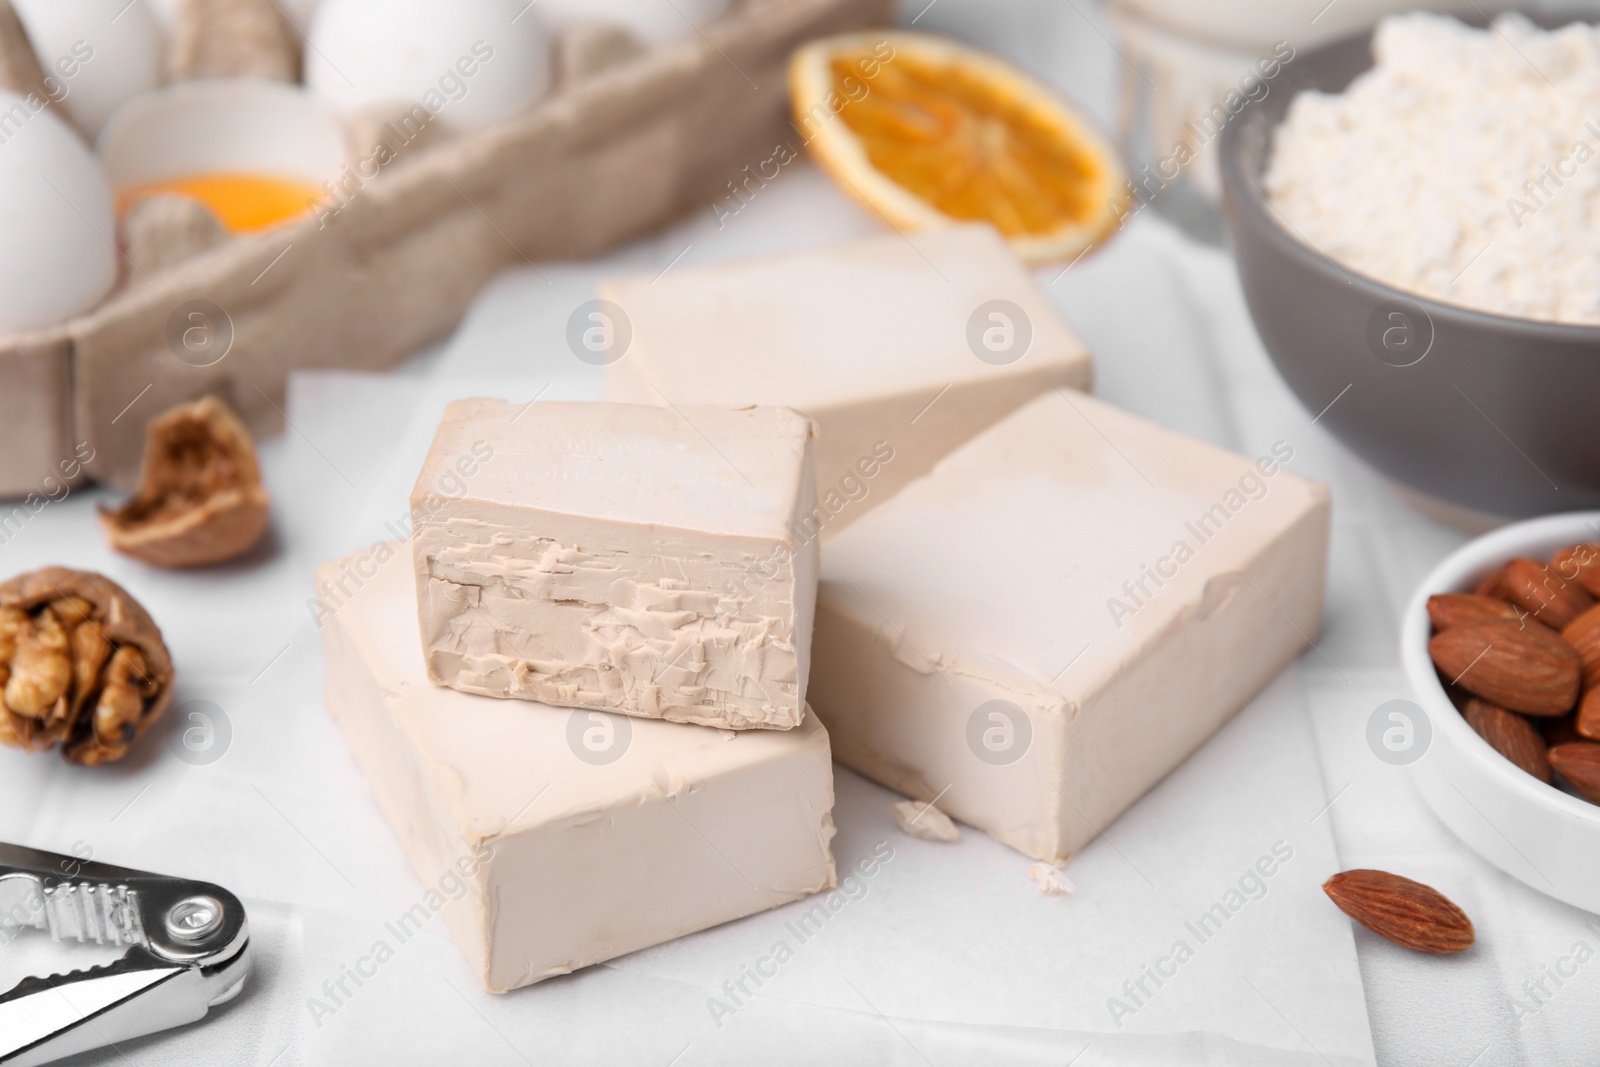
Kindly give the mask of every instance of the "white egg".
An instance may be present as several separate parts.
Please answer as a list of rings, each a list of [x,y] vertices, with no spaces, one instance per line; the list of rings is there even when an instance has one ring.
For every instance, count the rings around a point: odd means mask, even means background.
[[[92,139],[110,116],[128,97],[155,87],[160,83],[164,42],[161,27],[147,0],[13,0],[13,5],[25,27],[44,70],[53,96],[64,103],[73,120]]]
[[[548,32],[526,0],[324,0],[313,18],[306,58],[306,84],[346,114],[384,103],[421,104],[444,125],[460,130],[480,129],[517,114],[535,102],[549,86],[550,48]]]
[[[563,27],[582,21],[602,21],[625,27],[646,44],[657,44],[676,39],[696,36],[698,30],[727,10],[729,0],[539,0],[538,10],[553,27]]]
[[[46,107],[35,111],[23,96],[0,90],[0,335],[53,326],[92,308],[108,293],[117,278],[117,257],[113,244],[115,223],[114,204],[102,171],[77,134]]]

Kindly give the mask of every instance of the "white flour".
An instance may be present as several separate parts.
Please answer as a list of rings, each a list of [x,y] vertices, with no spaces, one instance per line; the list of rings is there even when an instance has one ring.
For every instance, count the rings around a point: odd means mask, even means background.
[[[1476,30],[1444,16],[1415,14],[1388,18],[1379,27],[1374,45],[1376,66],[1339,95],[1306,92],[1298,95],[1277,135],[1265,190],[1301,239],[1343,265],[1397,287],[1450,303],[1531,319],[1600,324],[1600,28],[1580,24],[1547,33],[1517,14],[1502,16],[1491,30]]]

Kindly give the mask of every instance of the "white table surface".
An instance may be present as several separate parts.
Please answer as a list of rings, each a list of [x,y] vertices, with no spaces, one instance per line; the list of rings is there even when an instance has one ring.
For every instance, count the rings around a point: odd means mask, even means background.
[[[467,392],[593,397],[596,372],[557,350],[567,314],[610,273],[659,270],[845,240],[879,228],[808,165],[795,165],[722,229],[708,211],[597,262],[511,270],[487,290],[454,337],[390,376],[313,375],[294,382],[290,431],[261,448],[275,507],[274,540],[245,563],[202,574],[158,575],[107,553],[91,520],[98,489],[50,506],[0,550],[6,575],[54,561],[104,571],[132,587],[166,629],[182,673],[179,703],[202,700],[223,711],[232,735],[215,765],[189,767],[172,752],[178,723],[117,768],[92,772],[0,751],[0,839],[221,881],[247,898],[259,961],[249,994],[199,1027],[84,1058],[86,1062],[258,1064],[491,1062],[584,1063],[856,1062],[899,1063],[1322,1063],[1588,1064],[1600,1025],[1600,963],[1590,962],[1536,1004],[1522,986],[1580,943],[1600,949],[1600,920],[1538,895],[1472,855],[1431,816],[1406,777],[1367,750],[1366,719],[1381,702],[1409,695],[1397,664],[1395,621],[1414,583],[1464,537],[1421,516],[1314,423],[1277,377],[1252,330],[1227,255],[1192,243],[1148,212],[1102,253],[1040,279],[1095,352],[1100,396],[1186,433],[1253,455],[1282,438],[1295,446],[1294,471],[1333,485],[1334,544],[1326,628],[1311,650],[1236,721],[1070,865],[1079,895],[1043,899],[1025,878],[1026,860],[969,829],[958,847],[914,842],[893,830],[886,791],[840,771],[841,856],[892,840],[900,866],[852,907],[851,923],[724,1031],[706,1029],[704,998],[763,946],[760,916],[502,998],[485,997],[439,930],[417,939],[332,1017],[315,1018],[308,1000],[369,944],[374,919],[407,909],[422,891],[320,705],[320,653],[305,601],[316,562],[371,542],[405,514],[404,493],[437,406]],[[1115,53],[1089,5],[939,0],[917,23],[999,48],[1109,116]],[[1282,833],[1300,843],[1304,864],[1249,912],[1238,933],[1119,1034],[1101,1004],[1164,937],[1162,923],[1226,888],[1223,873],[1248,863],[1261,836]],[[1396,870],[1443,888],[1475,918],[1480,944],[1461,958],[1419,957],[1350,927],[1315,890],[1331,870],[1366,866]],[[0,958],[0,984],[32,962],[19,951]],[[1115,961],[1102,973],[1071,961]]]

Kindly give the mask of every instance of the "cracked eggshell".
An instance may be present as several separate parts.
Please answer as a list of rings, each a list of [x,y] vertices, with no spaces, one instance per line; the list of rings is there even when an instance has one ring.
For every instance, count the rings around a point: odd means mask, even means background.
[[[445,126],[462,131],[484,128],[523,112],[543,95],[551,81],[551,41],[537,10],[523,0],[324,0],[312,21],[306,58],[306,82],[311,89],[347,116],[384,103],[422,104]]]
[[[337,176],[347,159],[346,137],[334,113],[303,88],[256,79],[238,78],[184,82],[132,99],[111,118],[97,146],[113,189],[121,190],[202,174],[235,173],[295,179],[317,187]]]
[[[131,97],[160,85],[163,32],[158,20],[145,3],[128,4],[126,0],[12,0],[47,77],[52,95],[63,104],[79,128],[91,139],[97,136],[116,109]]]
[[[654,45],[678,39],[695,37],[700,30],[728,9],[728,0],[540,0],[539,9],[552,26],[562,29],[580,22],[602,22],[623,27],[645,44]]]
[[[19,94],[0,90],[0,335],[54,326],[94,307],[114,286],[118,271],[114,240],[114,209],[106,178],[79,136],[46,107],[37,111]]]

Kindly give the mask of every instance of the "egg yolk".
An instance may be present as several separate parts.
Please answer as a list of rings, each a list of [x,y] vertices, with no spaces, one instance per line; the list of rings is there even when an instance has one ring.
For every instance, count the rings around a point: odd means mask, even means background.
[[[307,182],[283,177],[227,173],[212,173],[164,180],[122,190],[118,194],[118,213],[123,215],[136,200],[156,195],[171,194],[188,196],[202,202],[227,230],[233,233],[250,233],[266,229],[311,210],[324,199],[323,191]]]

